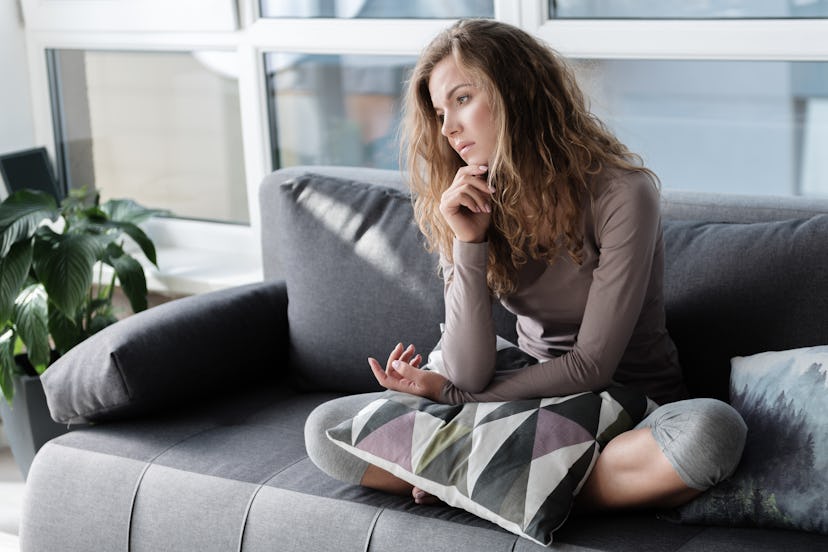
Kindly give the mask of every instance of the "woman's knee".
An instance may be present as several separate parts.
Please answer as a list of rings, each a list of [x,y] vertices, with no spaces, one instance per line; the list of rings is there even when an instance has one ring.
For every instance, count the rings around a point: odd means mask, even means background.
[[[306,450],[311,461],[320,469],[332,477],[341,481],[355,484],[359,483],[367,467],[366,463],[335,444],[326,435],[327,430],[352,417],[371,400],[367,395],[359,395],[339,398],[322,404],[315,408],[308,417],[305,423],[304,432]]]
[[[683,480],[688,486],[698,490],[706,490],[732,475],[739,463],[743,451],[747,433],[747,427],[739,413],[728,404],[715,399],[701,398],[669,404],[658,409],[647,422],[663,451]]]

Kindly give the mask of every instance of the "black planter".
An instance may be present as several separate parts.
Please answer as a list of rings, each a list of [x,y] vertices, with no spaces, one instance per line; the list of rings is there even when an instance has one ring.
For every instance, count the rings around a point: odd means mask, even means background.
[[[24,478],[28,476],[29,469],[36,453],[45,443],[53,438],[69,431],[67,425],[58,423],[52,420],[47,405],[45,395],[39,377],[14,373],[13,377],[15,393],[11,406],[0,396],[0,415],[3,421],[3,430],[9,442],[15,460]]]

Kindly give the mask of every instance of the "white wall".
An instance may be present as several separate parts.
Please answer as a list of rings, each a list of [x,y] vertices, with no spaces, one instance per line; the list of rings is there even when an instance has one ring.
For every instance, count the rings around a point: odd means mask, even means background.
[[[0,4],[0,72],[2,85],[0,85],[0,154],[33,147],[39,145],[34,143],[34,131],[24,30],[23,29],[22,13],[17,0],[2,0]]]

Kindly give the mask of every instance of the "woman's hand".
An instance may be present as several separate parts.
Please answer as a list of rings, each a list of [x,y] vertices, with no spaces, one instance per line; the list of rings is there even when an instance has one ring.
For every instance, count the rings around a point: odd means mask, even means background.
[[[486,233],[491,221],[491,196],[494,190],[490,188],[486,178],[488,166],[465,166],[458,170],[452,184],[442,195],[439,210],[459,241],[480,243],[486,240]]]
[[[387,389],[411,394],[426,398],[436,402],[440,402],[442,395],[443,388],[448,380],[443,376],[434,372],[419,369],[422,359],[421,355],[415,353],[415,347],[411,345],[404,349],[400,342],[391,353],[384,369],[376,359],[370,357],[368,361],[374,375],[380,385]]]

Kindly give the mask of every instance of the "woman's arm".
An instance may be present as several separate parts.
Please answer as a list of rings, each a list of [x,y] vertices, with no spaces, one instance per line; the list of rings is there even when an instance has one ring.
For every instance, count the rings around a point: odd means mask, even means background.
[[[441,342],[443,361],[443,373],[457,389],[472,393],[483,391],[491,382],[495,372],[496,338],[492,315],[492,299],[489,293],[486,278],[488,255],[488,242],[478,243],[468,243],[455,239],[453,246],[453,263],[449,264],[441,257],[444,281],[445,315],[445,327]]]
[[[595,202],[595,228],[599,250],[599,264],[593,273],[583,320],[572,350],[559,357],[518,370],[497,374],[483,392],[474,392],[456,385],[453,379],[445,385],[441,400],[448,403],[499,401],[564,395],[603,388],[610,384],[640,315],[650,280],[653,256],[661,233],[658,191],[644,178],[620,182]],[[538,300],[556,300],[540,296]]]

